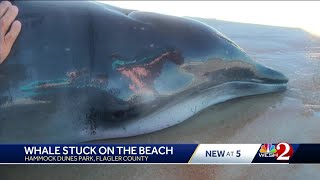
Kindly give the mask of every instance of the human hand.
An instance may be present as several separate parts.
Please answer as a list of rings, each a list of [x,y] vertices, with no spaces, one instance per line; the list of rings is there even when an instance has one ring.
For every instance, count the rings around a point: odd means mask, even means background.
[[[6,59],[10,52],[13,45],[21,30],[21,22],[14,19],[17,17],[18,13],[18,8],[10,3],[9,1],[2,1],[0,4],[0,65]]]

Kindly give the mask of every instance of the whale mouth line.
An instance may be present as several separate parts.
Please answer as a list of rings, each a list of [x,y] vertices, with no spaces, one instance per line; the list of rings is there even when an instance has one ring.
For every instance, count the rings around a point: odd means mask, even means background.
[[[214,88],[222,85],[227,84],[239,83],[244,85],[245,84],[249,85],[250,84],[254,84],[258,86],[259,85],[267,85],[271,87],[274,85],[275,87],[280,86],[286,87],[288,82],[288,80],[286,79],[276,79],[258,78],[260,79],[252,78],[254,79],[250,79],[236,80],[228,81],[218,84],[214,84],[210,83],[206,85],[206,87],[199,88],[200,91],[197,92],[207,91],[206,90]]]
[[[259,79],[251,79],[248,81],[241,81],[244,82],[251,82],[265,84],[287,84],[288,82],[288,80],[286,79],[270,79],[263,78]]]
[[[240,85],[240,84],[244,87],[242,88],[246,88],[247,85],[252,86],[252,85],[257,86],[264,86],[273,87],[276,89],[269,91],[272,92],[283,91],[286,89],[288,81],[283,80],[276,80],[266,81],[253,79],[251,80],[245,80],[247,81],[238,80],[225,82],[218,85],[209,86],[198,91],[198,93],[212,89],[214,89],[218,87],[223,86],[227,84],[235,84]],[[263,94],[265,93],[258,92],[255,94]],[[281,87],[281,89],[278,89],[278,87]],[[262,88],[261,91],[263,91]]]

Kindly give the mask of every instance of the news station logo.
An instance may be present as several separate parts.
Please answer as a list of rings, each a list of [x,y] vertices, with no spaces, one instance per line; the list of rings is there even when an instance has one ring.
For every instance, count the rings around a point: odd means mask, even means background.
[[[274,144],[262,144],[259,151],[259,157],[264,158],[276,158],[277,160],[281,160],[286,161],[290,159],[293,155],[293,148],[290,144],[283,142],[282,143]]]

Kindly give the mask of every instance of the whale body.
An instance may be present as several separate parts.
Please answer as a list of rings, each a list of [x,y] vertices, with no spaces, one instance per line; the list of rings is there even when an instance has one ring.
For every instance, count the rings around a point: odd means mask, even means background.
[[[257,63],[232,41],[210,26],[192,19],[124,9],[94,2],[49,2],[34,1],[28,2],[19,1],[14,3],[19,9],[18,18],[22,24],[22,30],[8,58],[0,67],[0,143],[67,142],[80,142],[92,140],[133,136],[157,131],[182,122],[210,106],[232,99],[240,97],[282,91],[286,89],[287,78],[281,73]]]

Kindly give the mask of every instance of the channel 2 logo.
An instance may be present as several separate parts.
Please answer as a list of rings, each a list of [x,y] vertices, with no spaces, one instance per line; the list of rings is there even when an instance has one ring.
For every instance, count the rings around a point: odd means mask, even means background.
[[[289,144],[285,142],[282,142],[275,145],[271,144],[262,144],[259,151],[259,157],[265,158],[274,157],[278,160],[282,161],[286,161],[290,159],[293,155],[293,147]]]

